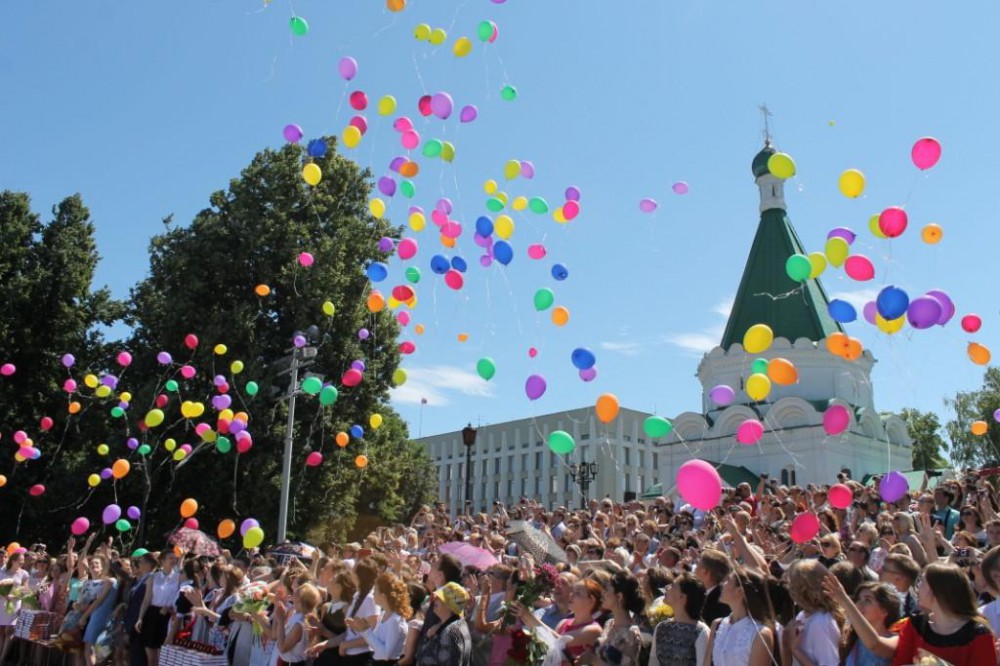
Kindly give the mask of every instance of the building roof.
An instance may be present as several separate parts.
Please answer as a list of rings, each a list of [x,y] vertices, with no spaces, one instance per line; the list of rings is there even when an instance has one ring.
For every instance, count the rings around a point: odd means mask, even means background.
[[[735,488],[741,483],[748,483],[752,489],[756,489],[760,477],[743,466],[736,466],[723,463],[721,464],[710,461],[706,461],[717,469],[720,476],[727,487]]]
[[[768,161],[771,155],[775,154],[777,151],[767,142],[764,147],[754,158],[752,164],[752,171],[755,179],[758,177],[769,173],[768,165]]]
[[[792,342],[801,337],[818,342],[843,328],[829,316],[827,296],[818,279],[810,279],[797,284],[786,273],[786,262],[792,254],[807,254],[784,210],[773,208],[761,213],[760,221],[721,343],[724,350],[736,343],[741,343],[746,332],[752,325],[764,323],[771,327],[775,337],[784,337]],[[757,172],[757,158],[755,158],[753,171]],[[768,147],[757,156],[763,156]]]

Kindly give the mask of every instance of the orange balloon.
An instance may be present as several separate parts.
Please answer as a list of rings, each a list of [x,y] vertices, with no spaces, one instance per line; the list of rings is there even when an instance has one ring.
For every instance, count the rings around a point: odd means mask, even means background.
[[[834,355],[843,357],[849,341],[847,334],[840,332],[836,332],[827,337],[826,342],[827,348],[830,353]]]
[[[378,291],[374,291],[368,296],[367,303],[368,311],[375,313],[381,311],[385,306],[385,297]]]
[[[556,306],[552,312],[551,317],[554,324],[561,327],[568,323],[570,316],[569,310],[563,306]]]
[[[848,337],[848,345],[843,357],[847,360],[853,361],[859,359],[863,353],[863,345],[859,339],[852,337]]]
[[[178,559],[182,558],[184,553],[182,549],[181,549],[179,545],[175,545],[173,549],[173,552]]]
[[[938,243],[943,238],[943,231],[939,224],[931,223],[923,227],[921,234],[922,239],[925,243],[932,244]]]
[[[257,296],[262,297],[262,298],[267,296],[271,294],[271,289],[268,285],[264,284],[258,284],[254,290]]]
[[[419,165],[417,162],[407,161],[400,166],[399,172],[403,177],[410,178],[417,176],[419,173]]]
[[[615,419],[619,412],[619,400],[614,394],[606,393],[598,397],[596,404],[596,413],[600,421],[604,423],[609,423]]]
[[[789,360],[782,358],[774,358],[769,361],[767,368],[767,375],[775,384],[782,385],[791,385],[798,382],[798,374],[796,368]]]
[[[243,422],[245,426],[249,421],[249,415],[245,412],[239,412],[234,415],[232,420],[237,420]]]
[[[425,328],[423,324],[416,324],[415,328],[415,332],[419,335],[421,335],[425,332]]]
[[[224,519],[218,524],[217,533],[220,539],[225,539],[232,535],[236,528],[235,522],[230,519]]]
[[[189,518],[194,516],[198,509],[198,505],[197,501],[191,498],[187,498],[181,503],[180,510],[180,515],[184,518]]]
[[[130,472],[130,464],[128,460],[122,459],[117,459],[112,466],[112,474],[113,478],[118,479],[124,478]]]
[[[979,365],[985,365],[989,363],[991,359],[991,353],[989,349],[983,345],[974,342],[970,342],[967,348],[967,352],[970,359],[975,363]]]
[[[7,551],[8,555],[12,554],[22,546],[17,542],[15,541],[10,543],[7,547]]]
[[[388,10],[392,12],[399,12],[404,10],[406,6],[406,0],[386,0],[386,5]]]
[[[454,248],[456,243],[456,239],[448,237],[442,234],[440,237],[440,241],[443,246],[447,248]]]
[[[986,434],[988,430],[988,426],[987,422],[983,421],[976,421],[971,424],[971,431],[974,435],[981,436]]]
[[[335,438],[336,444],[342,448],[347,446],[349,442],[349,437],[347,433],[343,432],[338,432]]]
[[[368,464],[368,460],[367,456],[363,455],[358,455],[355,459],[355,463],[358,468],[365,468]]]
[[[68,406],[68,412],[71,414],[75,414],[79,413],[82,407],[80,402],[75,401],[71,401]]]
[[[7,480],[6,476],[2,475],[0,475],[0,487],[6,486]]]
[[[468,336],[469,337],[467,333],[462,333],[458,334],[458,341],[461,342],[465,342],[468,340]]]

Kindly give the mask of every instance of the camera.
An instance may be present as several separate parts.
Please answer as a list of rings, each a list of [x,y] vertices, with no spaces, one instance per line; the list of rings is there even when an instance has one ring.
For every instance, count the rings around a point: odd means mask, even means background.
[[[769,473],[763,472],[760,474],[760,478],[766,480],[769,478]]]

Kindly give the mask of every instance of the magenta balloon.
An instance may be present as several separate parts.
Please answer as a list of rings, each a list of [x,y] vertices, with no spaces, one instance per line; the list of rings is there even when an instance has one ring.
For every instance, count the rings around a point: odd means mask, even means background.
[[[368,102],[368,98],[365,92],[359,90],[351,93],[349,98],[349,102],[352,108],[359,111],[367,108]]]
[[[739,443],[746,445],[751,445],[757,443],[762,438],[764,431],[764,426],[758,419],[749,419],[740,424],[736,433],[736,438]]]
[[[715,508],[719,503],[722,491],[722,481],[717,470],[706,461],[695,459],[685,462],[678,470],[676,480],[677,490],[684,500],[696,508],[705,511]]]
[[[828,435],[836,435],[841,433],[848,428],[850,420],[849,413],[846,407],[842,405],[832,405],[824,412],[823,419],[823,423],[824,429]]]
[[[491,256],[487,254],[488,255],[481,255],[479,259],[480,265],[485,268],[491,267],[493,260]]]
[[[853,494],[850,488],[844,484],[837,483],[830,487],[828,494],[828,499],[830,503],[834,508],[845,509],[851,506],[853,499]]]
[[[595,365],[593,367],[585,369],[579,371],[579,375],[581,379],[585,382],[590,382],[594,380],[597,376],[597,369]]]
[[[535,169],[533,165],[530,161],[521,161],[520,166],[520,174],[523,178],[530,179],[534,177],[535,173]]]
[[[401,145],[408,150],[415,150],[420,144],[421,139],[419,133],[414,130],[407,130],[402,133],[401,140]]]
[[[640,201],[639,206],[640,210],[645,213],[652,213],[657,209],[658,205],[656,201],[650,198],[645,198]]]
[[[720,406],[727,406],[732,403],[735,397],[735,392],[733,388],[727,385],[717,385],[710,390],[709,395],[710,399],[716,404]]]
[[[872,325],[876,325],[877,321],[876,317],[877,313],[877,304],[873,301],[868,301],[863,308],[863,314],[866,321]]]
[[[403,132],[408,131],[413,129],[413,125],[411,120],[406,116],[401,116],[395,120],[393,124],[393,128],[399,132]]]
[[[685,182],[679,181],[672,184],[672,189],[675,194],[682,195],[689,193],[689,185]]]
[[[574,201],[578,202],[581,197],[581,192],[578,187],[574,186],[568,186],[565,191],[565,199],[568,201]]]
[[[245,536],[246,532],[255,527],[259,527],[258,521],[252,518],[248,518],[241,522],[240,528],[240,532],[241,536]]]
[[[850,255],[846,260],[844,264],[845,271],[849,277],[857,281],[867,281],[873,279],[875,275],[875,270],[871,261],[865,255]]]
[[[418,244],[416,240],[411,238],[404,238],[399,243],[397,247],[397,254],[401,260],[408,260],[414,257],[418,251]]]
[[[479,234],[475,233],[473,237],[475,244],[481,247],[488,247],[490,239]]]
[[[838,227],[830,231],[827,236],[827,239],[831,239],[837,237],[844,239],[850,246],[856,240],[856,234],[851,229],[844,227]]]
[[[915,329],[924,329],[929,328],[937,324],[940,319],[943,309],[939,300],[930,296],[922,296],[911,301],[908,307],[907,316],[909,322]]]
[[[818,517],[812,512],[798,514],[793,520],[789,530],[789,535],[793,542],[800,544],[807,542],[815,538],[819,531],[820,527],[820,523]]]
[[[465,105],[460,112],[460,121],[463,123],[467,123],[472,122],[478,118],[478,110],[476,106],[472,105]]]
[[[898,237],[906,230],[908,223],[908,217],[905,211],[900,207],[894,206],[886,209],[880,214],[878,224],[879,228],[886,237],[893,238]]]
[[[879,485],[879,493],[883,500],[887,502],[895,502],[902,498],[909,490],[908,482],[905,476],[901,473],[897,471],[891,471],[882,478]]]
[[[350,118],[349,125],[356,127],[362,135],[366,134],[368,127],[367,121],[365,117],[361,115],[357,115]]]
[[[80,536],[85,533],[86,533],[90,526],[90,523],[88,519],[84,517],[77,517],[71,525],[71,533],[75,536]]]
[[[431,98],[430,103],[431,112],[440,119],[447,119],[451,114],[453,110],[453,101],[451,96],[447,93],[443,92],[435,93]]]
[[[547,252],[546,247],[542,244],[533,244],[529,246],[527,251],[529,258],[536,260],[541,260],[546,256]]]
[[[546,380],[540,375],[530,375],[526,381],[525,388],[525,393],[530,400],[536,400],[543,396],[547,387]]]
[[[122,513],[121,508],[115,504],[110,504],[103,509],[102,516],[102,520],[106,525],[110,525],[119,519]]]
[[[289,124],[284,127],[283,132],[283,136],[288,143],[298,143],[303,137],[303,132],[300,126],[293,124]]]
[[[575,219],[578,215],[580,211],[580,207],[578,202],[573,200],[567,200],[563,206],[563,217],[568,221]]]
[[[381,193],[386,196],[391,197],[396,193],[396,183],[391,177],[383,176],[378,181],[378,188]]]
[[[937,323],[942,326],[946,325],[955,314],[956,310],[955,306],[948,294],[940,290],[930,290],[926,295],[934,298],[942,305],[942,313]]]
[[[339,61],[338,68],[340,76],[346,80],[350,81],[357,75],[358,67],[357,61],[353,57],[345,56]]]
[[[913,146],[911,153],[911,158],[915,166],[922,170],[928,169],[934,166],[940,159],[942,152],[942,147],[938,140],[931,137],[925,137],[918,140]]]
[[[441,234],[446,237],[452,239],[456,239],[461,236],[462,230],[462,225],[458,222],[450,220],[441,226]]]

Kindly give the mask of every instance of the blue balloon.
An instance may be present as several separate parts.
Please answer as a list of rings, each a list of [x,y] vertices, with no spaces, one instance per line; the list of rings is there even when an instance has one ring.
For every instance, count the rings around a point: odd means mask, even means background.
[[[857,320],[857,311],[853,305],[846,301],[838,299],[835,299],[829,302],[828,309],[830,316],[836,321],[840,323],[848,323]]]
[[[492,220],[486,216],[480,216],[476,222],[476,232],[483,237],[488,237],[494,232],[494,226]]]
[[[892,285],[883,288],[878,295],[876,299],[876,308],[879,314],[885,319],[890,321],[897,319],[905,314],[909,306],[909,298],[905,291]]]
[[[436,274],[441,275],[445,274],[451,268],[451,264],[449,260],[446,256],[438,254],[432,257],[430,263],[431,270]]]
[[[571,359],[574,366],[580,370],[587,370],[593,367],[596,363],[596,357],[593,352],[585,348],[575,348],[571,354]]]
[[[388,268],[386,264],[382,262],[372,262],[366,269],[366,274],[370,281],[375,282],[375,283],[384,281],[388,276]]]
[[[349,431],[351,436],[357,439],[363,438],[364,432],[363,428],[360,425],[354,424],[356,425],[352,425]]]
[[[552,266],[551,273],[552,276],[555,280],[560,281],[567,279],[569,273],[567,268],[564,264],[557,263]]]
[[[504,265],[509,265],[515,255],[512,247],[508,242],[501,240],[494,243],[493,251],[495,259]]]
[[[326,155],[328,147],[324,139],[315,139],[308,142],[307,151],[310,156],[320,158]]]
[[[451,259],[451,267],[456,270],[462,273],[466,272],[468,268],[467,262],[460,256],[456,256]]]

